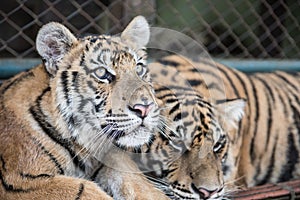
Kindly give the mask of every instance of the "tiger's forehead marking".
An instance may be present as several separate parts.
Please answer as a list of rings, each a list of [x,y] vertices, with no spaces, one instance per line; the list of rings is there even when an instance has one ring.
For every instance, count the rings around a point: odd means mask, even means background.
[[[189,115],[185,119],[191,119],[185,122],[186,133],[185,134],[190,140],[185,144],[188,146],[192,146],[199,143],[203,140],[202,137],[205,137],[205,140],[215,143],[218,141],[222,133],[219,123],[215,114],[215,109],[213,105],[207,101],[202,99],[204,98],[195,94],[191,95],[186,94],[186,96],[182,103],[183,107],[182,107]]]
[[[134,68],[139,61],[145,63],[145,56],[138,51],[137,52],[131,49],[127,46],[121,42],[120,38],[102,35],[98,36],[87,36],[81,40],[85,45],[85,51],[81,58],[81,64],[87,72],[88,73],[93,71],[100,67],[106,68],[110,73],[115,74],[119,70],[130,70]]]

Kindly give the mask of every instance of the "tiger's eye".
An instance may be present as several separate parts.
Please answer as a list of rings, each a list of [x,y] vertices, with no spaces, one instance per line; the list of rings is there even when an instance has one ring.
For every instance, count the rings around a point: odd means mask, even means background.
[[[97,69],[94,73],[96,77],[100,79],[104,79],[106,75],[107,71],[104,67],[101,67]]]

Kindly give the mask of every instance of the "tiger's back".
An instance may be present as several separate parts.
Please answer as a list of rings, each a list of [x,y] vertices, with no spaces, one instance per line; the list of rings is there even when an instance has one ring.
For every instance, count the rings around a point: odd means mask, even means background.
[[[299,126],[300,112],[299,94],[300,86],[300,73],[296,72],[292,74],[287,72],[259,73],[248,75],[220,64],[205,59],[198,62],[194,62],[179,56],[171,56],[160,59],[157,63],[152,63],[149,68],[157,81],[164,80],[165,84],[182,84],[195,90],[207,98],[218,102],[227,99],[243,98],[247,100],[247,104],[245,108],[245,114],[242,121],[239,125],[237,131],[232,131],[228,133],[229,141],[228,156],[223,168],[225,181],[234,181],[238,180],[239,184],[249,186],[260,185],[265,183],[286,181],[291,179],[300,177],[300,124]],[[171,79],[164,78],[166,73],[171,71],[175,72]]]

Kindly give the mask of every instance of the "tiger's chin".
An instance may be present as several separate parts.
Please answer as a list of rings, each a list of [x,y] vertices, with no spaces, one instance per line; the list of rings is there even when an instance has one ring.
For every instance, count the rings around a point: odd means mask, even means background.
[[[124,134],[116,140],[116,145],[122,148],[132,148],[141,146],[150,142],[152,137],[153,137],[154,131],[150,131],[149,128],[148,128],[144,126],[140,126],[126,134]]]

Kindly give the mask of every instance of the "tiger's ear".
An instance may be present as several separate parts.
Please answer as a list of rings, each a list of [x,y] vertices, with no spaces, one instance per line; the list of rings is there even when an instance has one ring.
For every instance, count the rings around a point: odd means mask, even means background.
[[[36,40],[36,47],[38,52],[43,59],[47,70],[50,74],[54,75],[56,73],[57,69],[57,63],[61,60],[71,47],[73,43],[77,41],[76,37],[64,26],[61,24],[54,22],[50,22],[42,27],[39,31]]]
[[[216,108],[217,106],[219,120],[225,125],[225,129],[228,131],[238,128],[238,124],[242,118],[244,114],[245,104],[246,106],[246,100],[244,99],[227,99],[225,100],[217,101],[216,104]]]
[[[142,16],[137,16],[132,20],[122,33],[121,36],[121,40],[128,45],[135,49],[140,49],[146,46],[149,41],[150,36],[150,32],[149,25],[145,18]]]

